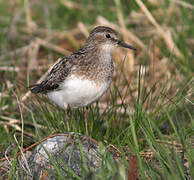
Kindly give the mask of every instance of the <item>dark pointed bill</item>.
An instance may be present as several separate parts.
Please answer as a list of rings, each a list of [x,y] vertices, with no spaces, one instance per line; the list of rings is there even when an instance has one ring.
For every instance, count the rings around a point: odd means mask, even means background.
[[[118,41],[118,45],[122,47],[127,48],[134,50],[135,50],[137,49],[121,41]]]

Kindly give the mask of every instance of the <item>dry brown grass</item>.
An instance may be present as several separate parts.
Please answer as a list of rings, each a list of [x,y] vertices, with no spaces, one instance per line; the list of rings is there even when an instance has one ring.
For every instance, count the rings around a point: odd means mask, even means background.
[[[166,17],[162,24],[160,17],[164,14],[164,9],[160,8],[165,1],[149,0],[149,4],[155,7],[155,10],[150,11],[148,7],[140,0],[135,0],[140,9],[132,11],[128,16],[122,12],[120,0],[114,0],[115,6],[110,7],[117,16],[117,22],[112,22],[99,14],[96,18],[95,23],[91,26],[83,22],[77,22],[75,26],[67,29],[63,31],[56,29],[43,28],[33,17],[33,5],[40,3],[38,0],[33,1],[25,0],[22,8],[20,0],[14,1],[9,0],[8,3],[9,9],[7,10],[15,16],[11,19],[9,27],[1,28],[0,32],[6,32],[8,45],[2,46],[0,57],[0,80],[1,85],[0,94],[0,103],[9,98],[0,108],[0,128],[4,129],[7,134],[11,134],[13,129],[22,134],[22,140],[21,153],[23,146],[23,136],[36,138],[35,134],[28,132],[24,129],[24,125],[34,128],[34,123],[25,121],[23,115],[32,113],[32,109],[27,106],[32,103],[38,106],[37,96],[32,95],[27,87],[28,85],[41,82],[58,58],[69,55],[83,45],[89,34],[90,30],[99,25],[103,25],[111,27],[117,31],[123,40],[137,48],[137,52],[128,51],[118,48],[113,55],[115,67],[114,80],[111,86],[111,91],[115,91],[115,85],[122,97],[116,96],[116,105],[123,104],[130,107],[130,112],[126,112],[133,114],[135,110],[133,98],[137,101],[139,94],[138,86],[139,80],[141,85],[140,92],[144,91],[148,94],[151,90],[151,95],[143,102],[144,95],[140,94],[140,100],[145,111],[149,113],[160,107],[168,107],[170,103],[177,107],[179,103],[177,95],[181,88],[184,98],[184,102],[193,105],[193,79],[187,82],[184,75],[173,61],[180,60],[183,62],[186,58],[176,42],[176,37],[183,34],[183,30],[190,28],[185,26],[180,17],[176,26],[171,26],[171,18],[182,16],[179,6],[190,9],[194,9],[192,4],[176,0],[170,1],[168,8],[165,11]],[[107,107],[107,101],[109,105],[113,98],[111,93],[106,93],[101,99],[99,105],[102,113]],[[81,4],[67,0],[61,0],[62,4],[68,8],[83,11],[85,7]],[[188,55],[193,56],[194,38],[185,39],[187,46]],[[157,140],[160,143],[179,148],[177,151],[183,151],[183,147],[176,142],[172,142],[171,137],[164,142]],[[153,159],[153,152],[148,147],[146,152],[140,155],[145,158]],[[0,21],[5,22],[10,22],[6,17],[0,16]],[[126,110],[122,107],[117,108],[117,112],[121,114]],[[45,129],[46,127],[40,124],[36,124],[36,128]],[[87,8],[92,12],[95,7],[89,4]],[[182,71],[186,72],[187,70],[182,67]],[[170,52],[164,54],[164,50]],[[29,77],[29,83],[25,82]],[[46,99],[43,103],[48,104]],[[49,24],[49,19],[46,19],[47,23]],[[19,45],[15,45],[16,40]],[[10,50],[6,49],[10,46]],[[14,109],[12,107],[19,107]]]
[[[123,71],[123,74],[115,73],[114,78],[115,80],[112,86],[116,85],[118,88],[125,96],[124,102],[132,107],[133,105],[131,98],[131,94],[128,93],[130,87],[133,96],[137,99],[138,93],[138,71],[144,57],[146,57],[146,66],[141,67],[141,81],[148,93],[153,87],[151,99],[148,99],[144,105],[145,109],[155,107],[158,103],[158,99],[165,94],[164,100],[163,104],[167,104],[168,100],[173,101],[177,88],[184,78],[177,70],[177,69],[169,60],[154,41],[156,41],[160,44],[164,43],[171,54],[177,56],[179,59],[184,57],[173,40],[172,35],[174,32],[173,27],[168,26],[168,19],[166,24],[160,25],[157,21],[158,17],[154,11],[151,13],[141,0],[136,0],[136,1],[140,8],[138,11],[133,11],[125,20],[120,7],[120,0],[115,0],[116,7],[115,10],[118,19],[118,23],[113,23],[101,16],[96,17],[96,24],[90,27],[82,22],[78,22],[76,27],[64,31],[45,29],[38,26],[37,23],[32,20],[32,14],[30,6],[34,4],[27,0],[26,0],[23,8],[17,13],[10,26],[8,33],[11,40],[18,39],[22,42],[27,40],[28,44],[18,48],[10,52],[2,51],[2,54],[0,58],[19,58],[21,59],[16,67],[9,66],[9,62],[7,66],[3,64],[0,68],[1,71],[12,72],[10,71],[17,72],[15,75],[18,82],[25,82],[27,75],[30,75],[30,84],[34,84],[36,82],[40,82],[45,75],[45,71],[57,60],[55,53],[62,54],[56,56],[66,56],[75,50],[72,49],[82,46],[91,29],[96,26],[101,25],[109,26],[116,30],[125,41],[132,44],[138,49],[136,55],[132,52],[121,49],[117,49],[114,53],[114,59],[116,70],[116,72]],[[26,87],[19,87],[18,92],[19,99],[23,102],[32,95],[29,91],[25,92]],[[181,3],[178,1],[173,1],[166,12],[170,15],[178,14],[177,5]],[[139,32],[134,29],[128,29],[127,26],[131,22],[138,25],[140,22],[142,27],[145,27],[145,32]],[[63,1],[63,4],[69,8],[83,8],[79,4],[68,1]],[[25,21],[24,25],[16,28],[16,21]],[[149,1],[154,5],[159,7],[164,2]],[[194,7],[187,3],[182,5],[192,9]],[[143,39],[147,39],[151,38],[148,45]],[[107,101],[107,93],[104,98],[100,102]],[[5,86],[3,94],[6,94],[6,89],[10,89]],[[26,18],[22,19],[22,12],[24,12]],[[48,54],[44,49],[46,49],[53,52]],[[118,103],[121,103],[121,99],[118,96]],[[10,7],[14,6],[10,0]],[[32,35],[36,35],[36,38],[28,38],[34,36]],[[129,81],[126,87],[126,79]],[[22,89],[22,95],[20,92]],[[160,11],[157,12],[159,15]]]

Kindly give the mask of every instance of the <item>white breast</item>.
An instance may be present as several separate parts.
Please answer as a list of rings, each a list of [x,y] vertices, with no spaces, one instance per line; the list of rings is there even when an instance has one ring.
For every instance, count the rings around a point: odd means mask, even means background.
[[[63,108],[67,108],[68,105],[75,108],[78,107],[86,106],[100,98],[105,92],[109,87],[111,82],[106,82],[96,84],[94,81],[83,79],[73,76],[71,76],[71,77],[65,80],[62,84],[60,88],[61,88],[61,90],[50,92],[47,94],[49,98],[61,107]]]

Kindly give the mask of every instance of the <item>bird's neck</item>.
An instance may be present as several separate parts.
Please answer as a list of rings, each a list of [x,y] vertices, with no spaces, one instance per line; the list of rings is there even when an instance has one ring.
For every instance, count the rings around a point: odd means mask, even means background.
[[[107,64],[108,62],[108,64],[112,62],[112,52],[108,52],[104,51],[100,50],[102,51],[99,51],[98,57],[99,55],[99,60],[102,61],[102,62]]]
[[[107,64],[112,63],[112,52],[114,48],[110,48],[110,47],[105,45],[103,46],[85,46],[84,49],[86,50],[87,54],[89,54],[94,58],[87,58],[93,60],[91,61],[95,60],[98,64]]]

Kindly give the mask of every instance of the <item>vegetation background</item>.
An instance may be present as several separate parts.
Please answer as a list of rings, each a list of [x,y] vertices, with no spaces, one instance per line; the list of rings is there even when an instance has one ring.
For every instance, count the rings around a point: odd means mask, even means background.
[[[132,168],[137,169],[134,178],[145,179],[194,179],[194,117],[193,96],[194,46],[194,0],[188,0],[106,0],[98,0],[94,1],[86,0],[46,0],[42,1],[38,0],[0,0],[0,158],[3,162],[5,155],[9,154],[11,168],[5,168],[0,162],[0,176],[6,178],[14,177],[17,164],[15,160],[19,147],[24,148],[46,137],[52,133],[73,131],[85,134],[84,109],[78,109],[69,112],[69,125],[67,122],[64,111],[51,103],[46,97],[39,95],[32,95],[28,90],[28,86],[41,80],[48,69],[59,57],[67,56],[83,45],[91,29],[98,25],[105,25],[111,27],[117,31],[122,39],[137,48],[136,53],[118,48],[113,54],[115,67],[115,72],[111,89],[100,100],[89,107],[88,122],[89,136],[99,142],[104,142],[117,148],[121,152],[124,161],[124,175],[122,174],[123,170],[118,169],[118,179],[132,178],[130,173]],[[96,179],[103,179],[107,177],[113,178],[117,168],[108,166],[108,162],[99,173]],[[137,159],[131,162],[136,165],[132,167],[129,162],[132,156]],[[12,150],[8,153],[9,146]]]

